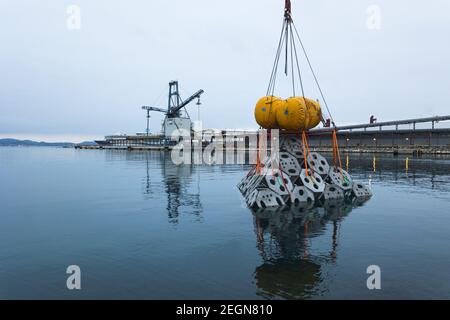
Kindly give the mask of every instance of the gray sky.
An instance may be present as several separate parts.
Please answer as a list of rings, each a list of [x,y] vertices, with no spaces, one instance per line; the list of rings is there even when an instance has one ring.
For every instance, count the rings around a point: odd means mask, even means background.
[[[200,88],[205,90],[202,101],[201,117],[206,128],[257,128],[253,115],[254,104],[266,91],[282,21],[283,0],[188,0],[114,0],[52,0],[0,0],[0,41],[0,136],[40,138],[51,140],[82,140],[117,132],[128,133],[142,132],[145,128],[145,114],[139,107],[145,104],[165,106],[169,80],[180,80],[182,98],[186,98]],[[415,0],[292,0],[294,21],[299,29],[337,124],[363,123],[373,114],[381,121],[415,117],[450,114],[450,97],[448,93],[450,81],[450,0],[419,1]],[[81,8],[81,30],[68,30],[66,8],[73,3]],[[380,30],[367,27],[369,5],[378,5],[381,10]],[[318,93],[302,60],[307,96],[317,98]],[[290,96],[290,82],[279,74],[277,95]],[[154,113],[151,119],[152,131],[159,131],[162,115]],[[197,107],[193,104],[188,108],[193,119],[197,120]]]

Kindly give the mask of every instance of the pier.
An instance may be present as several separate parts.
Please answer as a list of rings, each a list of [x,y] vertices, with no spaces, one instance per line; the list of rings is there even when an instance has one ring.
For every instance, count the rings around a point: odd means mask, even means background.
[[[344,152],[359,153],[423,154],[450,154],[450,116],[431,117],[363,124],[336,127],[338,142]],[[176,143],[167,139],[163,134],[158,135],[126,135],[106,136],[104,141],[97,141],[98,145],[94,146],[84,146],[76,145],[75,148],[82,149],[104,149],[135,150],[171,150]],[[251,137],[257,135],[257,131],[225,130],[204,130],[202,134],[204,146],[212,141],[212,135],[216,140],[223,141],[223,149],[233,148],[237,150],[241,145],[246,151],[256,148],[251,143]],[[333,128],[321,128],[309,131],[309,146],[317,151],[331,151],[332,147],[331,135]],[[439,122],[440,127],[436,128]]]
[[[450,126],[437,129],[435,124],[445,122],[446,125],[450,124],[450,116],[437,116],[432,117],[364,124],[337,127],[337,134],[339,146],[348,152],[369,152],[419,154],[424,153],[430,154],[441,153],[450,154]],[[324,150],[331,149],[331,128],[322,128],[311,131],[309,137],[311,146],[320,150]]]

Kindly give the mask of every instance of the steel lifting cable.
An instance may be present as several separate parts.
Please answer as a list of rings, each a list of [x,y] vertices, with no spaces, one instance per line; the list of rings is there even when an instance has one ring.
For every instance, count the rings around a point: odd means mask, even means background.
[[[288,59],[289,39],[289,35],[288,31],[289,21],[287,21],[285,28],[286,28],[285,33],[285,40],[286,44],[285,49],[285,72],[284,72],[287,77],[288,73]]]
[[[268,95],[272,96],[272,98],[274,94],[276,81],[278,69],[279,59],[281,55],[281,51],[283,46],[281,45],[279,49],[278,56],[276,60],[276,64],[275,67],[272,81],[272,85],[271,90]],[[284,32],[283,31],[283,40],[285,36]],[[283,41],[282,42],[283,44]]]
[[[332,136],[333,142],[333,154],[335,167],[337,168],[337,162],[335,158],[338,158],[341,175],[343,175],[340,155],[338,147],[336,132],[336,125],[321,87],[308,55],[299,34],[295,24],[292,19],[291,15],[290,0],[286,0],[284,19],[282,25],[280,37],[271,74],[267,91],[267,95],[272,97],[270,104],[272,104],[277,76],[279,60],[284,46],[284,42],[286,42],[285,55],[285,73],[287,76],[288,70],[289,44],[290,48],[291,71],[292,75],[291,78],[292,82],[293,96],[295,95],[294,55],[297,68],[298,76],[303,98],[306,105],[306,100],[302,78],[294,36],[294,31],[306,59],[308,65],[318,89],[334,128]],[[302,136],[302,141],[304,152],[306,171],[307,175],[310,175],[306,161],[310,151],[307,142],[306,134],[303,129]]]
[[[302,93],[302,97],[303,97],[306,104],[304,89],[300,68],[298,61],[298,57],[296,48],[293,35],[292,26],[293,25],[290,25],[290,29],[292,42],[293,45],[291,46],[293,47],[296,61],[298,76],[299,76],[299,80]],[[294,95],[295,97],[295,94]]]
[[[305,48],[295,24],[292,19],[291,14],[291,5],[289,0],[287,0],[285,4],[285,10],[284,19],[282,25],[280,37],[271,75],[266,96],[273,96],[277,75],[279,61],[284,43],[286,41],[286,51],[285,72],[287,76],[288,63],[289,32],[291,36],[290,46],[291,44],[291,64],[293,64],[292,48],[293,49],[297,66],[297,70],[299,75],[300,84],[302,92],[302,96],[305,97],[303,84],[299,65],[297,52],[294,37],[294,31],[299,42],[313,77],[331,120],[333,127],[336,127],[333,117],[317,77]],[[293,87],[293,92],[295,97],[295,88],[294,77],[292,77]],[[291,67],[293,70],[293,65]]]
[[[282,25],[281,32],[271,74],[267,91],[267,96],[273,96],[277,77],[279,62],[284,45],[285,47],[285,66],[284,71],[287,76],[288,72],[289,54],[290,54],[292,78],[291,76],[293,91],[293,96],[295,96],[295,84],[294,61],[294,56],[298,75],[303,98],[305,97],[303,82],[300,69],[300,65],[298,61],[298,55],[295,42],[294,31],[295,30],[297,37],[298,38],[315,80],[321,94],[328,109],[323,93],[311,65],[305,49],[294,24],[291,15],[290,1],[286,1],[284,19]],[[293,31],[292,25],[294,25],[294,30]]]
[[[292,28],[292,18],[290,17],[290,13],[286,14],[285,12],[285,18],[283,21],[278,45],[273,65],[266,96],[273,96],[275,90],[275,86],[277,78],[278,71],[278,67],[281,55],[284,47],[285,51],[285,66],[284,71],[287,76],[288,72],[289,54],[290,54],[291,65],[292,81],[293,96],[295,96],[295,84],[294,61],[295,56],[295,63],[297,67],[297,70],[303,98],[305,97],[303,83],[299,65],[298,61],[298,57],[296,48],[294,34]]]
[[[269,96],[272,92],[273,94],[275,84],[276,74],[279,61],[279,58],[281,54],[283,39],[284,41],[285,27],[286,22],[284,19],[282,26],[282,28],[278,45],[272,70],[267,91],[267,96]]]
[[[295,47],[293,40],[294,39],[292,35],[292,31],[290,26],[289,26],[291,33],[291,45],[290,49],[291,61],[291,76],[292,82],[293,96],[296,96],[295,91],[295,78],[294,69],[293,52],[293,47]],[[297,68],[298,66],[298,59],[297,61]],[[287,64],[286,65],[287,67]],[[303,90],[302,91],[303,93]]]
[[[281,54],[282,49],[284,40],[286,37],[285,28],[287,25],[286,20],[284,20],[282,26],[279,42],[276,54],[268,87],[266,95],[267,96],[271,96],[269,104],[270,105],[269,110],[269,114],[273,113],[272,112],[272,107],[274,95],[275,86],[278,68],[279,61]]]
[[[331,123],[334,129],[332,133],[333,147],[333,158],[335,169],[337,167],[336,156],[339,163],[339,167],[341,176],[341,180],[344,178],[340,154],[337,140],[336,127],[332,114],[329,108],[326,100],[317,77],[315,73],[308,55],[301,39],[298,31],[293,21],[292,20],[291,29],[292,32],[292,25],[294,28],[294,30],[301,47],[304,54],[309,67],[319,91],[332,123]]]
[[[306,59],[314,79],[324,103],[331,120],[333,127],[337,128],[336,127],[334,120],[330,111],[324,95],[318,80],[311,63],[308,55],[304,46],[294,22],[292,20],[292,24],[294,28],[294,30],[301,46]]]

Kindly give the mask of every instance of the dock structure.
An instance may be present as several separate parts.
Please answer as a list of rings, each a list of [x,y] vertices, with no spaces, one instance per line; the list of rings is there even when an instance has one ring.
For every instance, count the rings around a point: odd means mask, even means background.
[[[104,141],[96,141],[99,146],[104,148],[119,149],[145,149],[162,150],[167,149],[173,144],[161,134],[137,134],[135,135],[114,135],[106,136]]]
[[[431,117],[363,124],[336,127],[338,144],[345,152],[375,152],[379,153],[432,154],[438,153],[450,154],[450,116]],[[134,135],[116,135],[106,136],[104,141],[96,141],[98,146],[74,146],[80,149],[112,149],[135,150],[170,150],[178,143],[169,139],[162,134],[138,134]],[[258,147],[255,143],[258,130],[209,130],[202,130],[202,142],[205,146],[214,140],[223,142],[223,149],[233,148],[236,150],[241,149],[252,150]],[[321,128],[308,131],[309,146],[318,151],[328,151],[332,149],[332,136],[333,128]],[[437,128],[436,123],[445,124]],[[195,138],[194,132],[192,138],[193,142]]]
[[[361,152],[426,153],[450,153],[450,126],[440,128],[436,128],[437,123],[445,122],[450,120],[450,116],[438,116],[434,117],[420,118],[364,124],[336,127],[339,146],[345,150],[351,152]],[[330,133],[332,129],[328,128],[323,128],[314,130],[309,133],[310,146],[320,149],[326,150],[332,148]]]

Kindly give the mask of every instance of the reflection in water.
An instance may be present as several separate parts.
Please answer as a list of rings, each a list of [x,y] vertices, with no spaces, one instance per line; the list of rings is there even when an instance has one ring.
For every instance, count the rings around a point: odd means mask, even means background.
[[[174,165],[168,153],[161,153],[162,159],[163,180],[165,187],[165,191],[167,195],[167,211],[170,224],[171,223],[177,224],[179,218],[181,207],[185,206],[190,208],[190,213],[194,215],[199,220],[201,220],[202,207],[200,199],[200,180],[199,182],[200,175],[198,175],[197,184],[197,190],[194,192],[190,192],[190,178],[193,173],[193,165]]]
[[[108,154],[111,160],[115,159],[120,160],[125,152],[127,163],[141,166],[145,163],[145,175],[142,180],[143,192],[145,199],[153,201],[161,198],[161,194],[165,195],[167,202],[166,206],[169,223],[178,224],[181,211],[184,209],[198,221],[202,221],[202,206],[200,198],[200,172],[197,172],[196,179],[192,179],[195,173],[194,169],[194,165],[176,165],[172,162],[170,152],[140,152],[115,151]],[[157,182],[156,179],[163,179]]]
[[[340,225],[344,217],[348,215],[354,207],[362,205],[367,199],[360,199],[356,203],[347,203],[343,201],[324,203],[323,207],[296,207],[271,210],[267,209],[253,210],[254,224],[257,242],[257,246],[264,263],[256,268],[254,275],[258,295],[265,298],[302,299],[310,297],[319,290],[323,277],[322,267],[335,261],[337,253]],[[311,241],[318,237],[330,237],[326,241],[330,245],[322,252],[311,252]],[[331,235],[327,235],[327,228],[331,224]]]
[[[323,207],[301,207],[252,210],[256,245],[262,263],[258,262],[253,275],[257,296],[270,299],[302,299],[323,296],[330,286],[329,267],[335,265],[338,259],[341,224],[346,216],[356,207],[365,204],[364,199],[354,203],[336,202],[323,203]],[[177,224],[185,211],[197,221],[203,221],[203,208],[200,197],[200,176],[208,173],[208,179],[220,172],[215,183],[220,183],[220,177],[229,173],[236,173],[236,179],[240,179],[242,171],[247,171],[249,166],[224,165],[218,166],[173,165],[169,153],[159,152],[145,152],[141,153],[127,153],[128,163],[145,163],[145,173],[142,180],[144,198],[153,201],[166,198],[166,208],[169,223]],[[445,159],[441,161],[437,159],[397,157],[386,155],[346,155],[346,166],[356,180],[365,180],[375,187],[383,185],[392,186],[396,188],[407,187],[409,191],[428,192],[436,196],[435,190],[446,192],[450,191],[450,162]]]
[[[323,208],[304,208],[254,211],[254,225],[258,247],[263,263],[255,269],[254,277],[258,295],[270,299],[301,299],[322,296],[329,285],[330,276],[327,272],[327,266],[334,263],[337,259],[341,224],[346,216],[356,207],[365,204],[363,199],[362,202],[350,203],[326,203]],[[387,186],[396,189],[407,188],[409,192],[426,193],[435,197],[441,197],[447,199],[450,188],[450,163],[447,157],[422,158],[396,157],[388,155],[361,155],[346,155],[346,165],[355,180],[368,180],[371,187]],[[375,189],[374,197],[378,197]]]
[[[208,170],[218,170],[224,173],[228,171],[248,170],[249,166],[223,165],[212,166],[206,165],[174,165],[168,152],[126,152],[126,157],[130,162],[145,163],[145,177],[143,181],[143,192],[147,200],[153,200],[160,197],[159,193],[165,193],[167,200],[167,212],[170,223],[178,223],[180,212],[183,208],[202,221],[202,205],[200,199],[201,174]],[[355,154],[345,154],[346,166],[355,180],[368,181],[369,186],[381,184],[395,185],[396,187],[407,186],[405,187],[416,186],[418,191],[425,189],[437,190],[443,192],[450,192],[450,179],[448,179],[450,168],[449,158],[444,156],[431,158],[427,157],[419,157],[395,156],[384,154],[377,155]],[[152,169],[155,169],[155,164],[160,170],[157,175],[153,172],[154,176],[160,177],[162,172],[162,181],[152,181]],[[115,154],[120,160],[124,154]],[[161,190],[161,182],[163,187]]]
[[[350,167],[349,165],[349,171],[356,180],[366,180],[371,179],[374,184],[379,183],[400,186],[416,186],[421,189],[429,189],[444,192],[450,192],[450,181],[449,177],[450,171],[450,164],[448,156],[420,157],[396,156],[384,154],[369,157],[364,154],[353,154],[349,156]]]
[[[405,161],[405,167],[406,175],[408,175],[409,165],[409,158],[407,157]]]
[[[448,244],[450,240],[450,158],[409,157],[408,176],[405,169],[406,156],[377,155],[377,172],[372,171],[373,155],[349,155],[349,169],[354,179],[366,181],[371,175],[375,194],[364,206],[349,213],[356,204],[342,204],[332,207],[276,212],[264,211],[252,213],[245,205],[236,185],[251,166],[232,165],[175,167],[167,155],[160,152],[135,152],[108,150],[78,150],[58,148],[6,148],[0,148],[0,218],[0,297],[11,299],[183,299],[325,298],[450,299]],[[90,273],[89,290],[82,290],[75,296],[63,288],[64,266],[79,262]],[[380,292],[366,289],[366,267],[371,264],[381,265],[384,278],[389,280]]]

